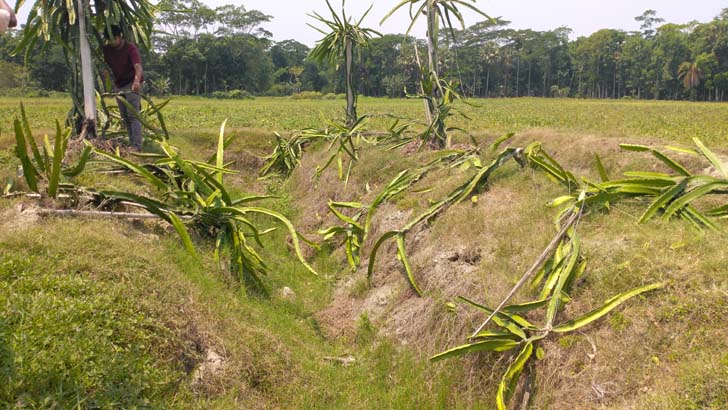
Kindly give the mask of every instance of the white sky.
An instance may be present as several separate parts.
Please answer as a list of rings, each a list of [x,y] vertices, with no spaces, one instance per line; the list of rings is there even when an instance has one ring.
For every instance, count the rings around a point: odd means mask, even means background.
[[[542,31],[564,26],[572,27],[575,36],[588,35],[602,28],[611,28],[627,30],[639,30],[639,24],[633,19],[648,9],[654,9],[666,22],[685,23],[694,20],[705,22],[713,19],[724,8],[728,8],[728,0],[523,0],[478,0],[476,6],[493,17],[501,17],[512,22],[510,27],[519,29],[526,28]],[[292,38],[310,46],[322,36],[305,24],[315,22],[305,14],[315,11],[325,17],[329,14],[324,0],[234,0],[234,5],[244,4],[246,8],[260,10],[275,17],[273,21],[263,26],[273,33],[276,41]],[[359,18],[370,5],[375,5],[362,26],[373,28],[383,33],[401,33],[405,31],[409,20],[407,5],[381,26],[379,22],[399,0],[348,0],[346,4],[347,14]],[[483,19],[474,13],[466,13],[466,26]],[[214,7],[228,3],[223,0],[202,0]],[[415,29],[413,35],[424,38],[424,25]],[[339,0],[329,0],[338,13],[341,4]]]
[[[711,20],[724,8],[728,8],[728,0],[520,0],[477,0],[477,7],[494,17],[501,17],[512,22],[510,27],[518,29],[529,28],[540,31],[549,30],[561,26],[568,26],[574,30],[574,36],[588,35],[602,28],[622,29],[627,31],[639,29],[639,24],[633,19],[648,9],[655,9],[660,17],[671,23],[686,23],[693,20],[704,22]],[[328,18],[328,12],[324,0],[201,0],[212,8],[226,4],[244,5],[248,9],[256,9],[273,16],[273,21],[262,26],[274,34],[274,41],[294,39],[311,47],[322,35],[305,24],[316,22],[306,15],[314,11]],[[375,5],[362,26],[373,28],[383,33],[403,33],[408,25],[408,10],[405,6],[381,27],[378,22],[400,0],[348,0],[346,5],[347,13],[358,19],[371,4]],[[27,0],[21,11],[19,18],[21,25],[25,22],[32,0]],[[466,13],[466,26],[483,19],[475,13]],[[424,37],[424,27],[414,28],[413,34],[420,38]],[[336,11],[340,10],[340,0],[330,0]],[[12,6],[15,0],[8,0]]]

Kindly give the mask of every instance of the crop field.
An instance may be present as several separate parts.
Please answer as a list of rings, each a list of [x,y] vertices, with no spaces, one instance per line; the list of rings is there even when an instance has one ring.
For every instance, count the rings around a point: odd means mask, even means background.
[[[167,142],[146,141],[147,157],[88,148],[71,140],[63,163],[31,154],[22,162],[12,122],[21,116],[18,99],[0,98],[0,182],[12,188],[0,200],[0,408],[391,409],[725,409],[728,402],[728,330],[721,320],[728,316],[728,104],[523,98],[478,100],[455,104],[467,117],[450,116],[448,126],[466,129],[470,135],[455,131],[453,150],[422,149],[390,135],[393,123],[417,123],[402,135],[415,136],[422,128],[422,101],[360,98],[357,111],[373,116],[361,133],[310,131],[345,115],[342,101],[269,98],[239,101],[176,97],[162,110],[170,134]],[[23,100],[32,137],[43,151],[43,133],[54,142],[55,120],[62,120],[71,104],[66,98]],[[29,195],[28,170],[38,168],[40,199]],[[148,210],[145,218],[114,218],[100,211],[133,213]],[[54,168],[65,196],[50,197]],[[90,159],[81,173],[69,171],[86,153]],[[88,212],[81,217],[59,216],[58,210]]]
[[[462,103],[458,106],[470,119],[458,116],[452,117],[452,126],[465,127],[472,132],[504,133],[538,129],[591,133],[620,138],[649,138],[677,143],[689,143],[694,136],[713,146],[724,147],[728,144],[728,105],[722,104],[655,101],[619,101],[521,98],[517,99],[490,99],[472,100],[473,107]],[[261,98],[239,101],[202,99],[190,97],[174,97],[166,113],[166,119],[172,129],[179,131],[194,130],[217,130],[223,119],[229,119],[230,127],[260,129],[283,132],[315,126],[324,118],[343,116],[342,100],[297,100],[282,98]],[[421,118],[422,103],[416,100],[377,99],[361,97],[359,103],[362,112],[379,116],[373,120],[372,128],[386,128],[392,121],[391,117]],[[53,119],[63,119],[68,109],[70,101],[63,99],[36,99],[25,101],[32,125],[36,129],[51,128]],[[12,118],[19,113],[17,98],[0,98],[0,130],[4,136],[11,131]]]

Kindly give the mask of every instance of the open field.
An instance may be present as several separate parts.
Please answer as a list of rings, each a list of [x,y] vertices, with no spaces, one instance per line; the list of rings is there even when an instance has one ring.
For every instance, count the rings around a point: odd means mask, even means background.
[[[622,101],[523,98],[475,100],[476,108],[462,104],[458,105],[471,119],[454,116],[451,125],[465,128],[475,133],[486,131],[492,133],[517,132],[538,128],[581,133],[593,133],[620,138],[647,137],[678,143],[688,143],[695,136],[712,146],[723,147],[728,146],[728,104],[652,101]],[[296,100],[284,98],[261,98],[240,101],[204,99],[188,97],[173,97],[173,101],[165,111],[170,128],[178,131],[201,130],[216,130],[223,119],[228,118],[231,127],[261,129],[283,132],[314,126],[319,123],[321,118],[343,117],[342,100]],[[421,118],[422,103],[415,100],[376,99],[361,97],[359,103],[360,112],[377,115],[388,114],[410,118]],[[64,119],[70,103],[63,99],[33,99],[25,102],[34,129],[52,128],[54,119]],[[18,98],[0,98],[0,130],[4,136],[10,132],[11,120],[18,112]],[[385,128],[392,120],[373,120],[372,128]]]
[[[247,295],[231,272],[213,262],[211,244],[195,236],[200,258],[188,257],[173,230],[158,222],[50,218],[38,216],[37,207],[53,205],[22,198],[0,199],[0,408],[79,408],[322,409],[491,409],[508,354],[480,353],[432,364],[426,358],[461,343],[485,317],[455,299],[460,295],[494,307],[553,238],[555,209],[546,204],[566,192],[542,173],[510,163],[495,172],[477,199],[462,202],[412,232],[407,240],[409,259],[425,297],[418,298],[408,285],[394,245],[383,245],[369,289],[365,260],[377,235],[400,227],[467,179],[467,167],[437,169],[380,208],[373,221],[371,237],[362,246],[363,267],[350,270],[342,246],[332,243],[304,252],[320,276],[312,276],[295,259],[283,231],[265,237],[262,253],[272,272],[263,279],[271,298]],[[574,333],[543,341],[544,356],[530,369],[538,381],[532,388],[531,409],[724,409],[728,399],[728,329],[721,322],[728,314],[728,219],[716,220],[719,232],[702,232],[678,218],[637,224],[646,202],[632,199],[584,216],[578,228],[588,265],[563,316],[571,318],[594,309],[614,295],[649,283],[664,282],[666,288],[631,299],[606,317]],[[289,217],[304,236],[322,243],[317,231],[337,223],[326,206],[328,200],[369,203],[394,176],[432,161],[433,152],[365,146],[346,186],[336,175],[335,165],[317,177],[316,170],[329,157],[324,144],[312,144],[289,179],[256,179],[262,156],[269,152],[274,133],[320,125],[320,119],[343,115],[342,102],[262,98],[236,102],[176,97],[164,111],[175,144],[185,157],[206,158],[214,152],[219,124],[228,117],[228,135],[236,136],[225,157],[240,174],[225,177],[235,192],[275,195],[264,204]],[[451,125],[467,128],[483,148],[504,132],[518,133],[506,144],[520,148],[538,140],[573,175],[599,180],[593,154],[598,154],[611,178],[633,170],[670,171],[649,154],[619,150],[619,142],[689,146],[697,136],[724,160],[728,155],[728,104],[619,101],[507,99],[477,101],[480,107],[460,106],[472,119],[453,118]],[[14,138],[9,125],[18,111],[17,100],[0,99],[0,181],[15,176],[19,160],[13,156]],[[61,98],[24,101],[33,129],[49,132],[69,106]],[[361,98],[358,112],[421,118],[421,102]],[[152,191],[138,179],[93,173],[93,169],[75,178],[78,184]],[[690,170],[700,174],[710,165],[697,156],[674,154]],[[382,131],[392,120],[375,117],[370,128]],[[534,290],[519,292],[517,303],[534,299]],[[496,154],[483,149],[483,163],[489,163]],[[714,206],[728,203],[723,195]]]

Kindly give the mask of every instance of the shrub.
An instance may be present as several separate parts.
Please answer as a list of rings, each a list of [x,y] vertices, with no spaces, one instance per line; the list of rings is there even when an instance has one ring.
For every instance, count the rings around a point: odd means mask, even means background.
[[[382,84],[385,86],[387,97],[392,98],[400,98],[405,96],[405,88],[407,84],[408,79],[406,75],[402,74],[396,74],[384,77],[382,80]]]
[[[148,82],[150,91],[155,95],[162,96],[170,93],[171,89],[171,81],[169,77],[163,76],[156,76],[156,78],[150,79]]]
[[[249,92],[245,90],[233,89],[235,90],[231,90],[227,93],[228,97],[228,98],[235,99],[254,99],[255,97],[254,95]]]
[[[7,90],[22,87],[27,84],[28,74],[23,66],[9,62],[0,61],[0,72],[4,74],[0,78],[0,90],[3,90],[3,94]]]
[[[52,97],[65,96],[68,94],[58,92],[41,89],[34,87],[18,87],[14,88],[11,88],[0,91],[0,96],[22,98],[37,98]]]
[[[291,95],[293,91],[289,84],[283,83],[279,83],[272,85],[268,91],[264,94],[268,96],[278,97],[287,96]]]
[[[222,99],[236,99],[240,100],[245,99],[253,99],[256,97],[249,92],[245,90],[234,89],[229,91],[217,91],[213,92],[209,95],[211,98]]]
[[[298,100],[299,99],[322,99],[324,95],[320,92],[316,91],[301,91],[303,92],[296,93],[291,96],[291,98]]]

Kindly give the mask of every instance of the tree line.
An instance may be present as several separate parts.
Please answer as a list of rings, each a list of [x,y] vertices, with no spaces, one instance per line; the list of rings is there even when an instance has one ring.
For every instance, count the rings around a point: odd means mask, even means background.
[[[558,97],[658,99],[724,101],[728,90],[728,8],[711,21],[682,24],[665,23],[652,9],[634,18],[641,26],[639,31],[605,29],[570,41],[571,30],[566,26],[547,31],[509,29],[510,22],[499,19],[482,21],[462,30],[442,31],[438,62],[441,71],[456,82],[462,94],[469,97]],[[198,95],[229,97],[256,95],[284,96],[309,91],[324,94],[345,92],[344,65],[309,58],[310,47],[295,40],[271,41],[272,34],[261,27],[274,17],[242,6],[227,5],[213,9],[196,0],[164,0],[159,6],[161,11],[150,49],[143,55],[148,91],[159,94]],[[366,47],[359,48],[355,57],[353,80],[359,95],[398,97],[415,92],[418,81],[417,59],[427,54],[425,40],[389,34],[373,38]],[[26,56],[11,54],[21,39],[17,33],[0,37],[0,67],[5,74],[0,81],[0,93],[12,88],[68,91],[71,73],[60,46],[52,45],[36,48]]]

